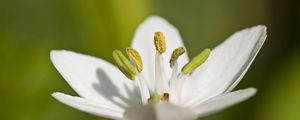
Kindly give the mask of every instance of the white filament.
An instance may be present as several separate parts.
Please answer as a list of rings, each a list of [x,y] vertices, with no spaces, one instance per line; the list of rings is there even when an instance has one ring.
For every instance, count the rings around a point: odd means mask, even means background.
[[[168,81],[166,80],[164,70],[162,60],[163,62],[163,56],[157,52],[156,51],[155,60],[155,89],[157,93],[157,94],[162,95],[164,94],[162,93],[168,93],[169,91]]]
[[[170,101],[171,102],[175,104],[178,103],[179,98],[177,97],[179,97],[177,92],[176,90],[176,86],[178,83],[178,78],[177,80],[178,72],[178,64],[176,60],[175,62],[172,73],[170,80],[170,99],[169,97]]]
[[[137,74],[138,79],[135,80],[137,86],[138,86],[140,93],[140,94],[142,101],[143,104],[147,104],[148,102],[148,98],[150,98],[150,95],[148,87],[146,82],[142,74],[140,73]]]

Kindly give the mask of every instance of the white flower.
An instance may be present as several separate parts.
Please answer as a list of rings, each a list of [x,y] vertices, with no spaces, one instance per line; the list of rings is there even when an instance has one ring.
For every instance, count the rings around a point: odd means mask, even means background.
[[[123,60],[120,51],[114,51],[114,57],[119,66],[116,67],[110,63],[98,58],[69,51],[61,50],[55,50],[51,51],[51,59],[54,65],[71,87],[78,93],[79,97],[67,95],[63,93],[56,92],[52,94],[56,99],[63,103],[80,110],[89,113],[99,116],[115,119],[129,119],[133,120],[144,119],[158,119],[162,120],[173,119],[195,119],[218,111],[247,99],[256,93],[256,88],[248,88],[231,92],[240,81],[248,69],[266,39],[266,27],[261,25],[242,30],[234,34],[210,52],[210,48],[205,50],[196,58],[190,62],[186,53],[182,54],[185,50],[179,47],[184,47],[182,40],[176,28],[160,17],[152,16],[145,20],[138,28],[133,39],[131,48],[127,50],[131,63],[129,64]],[[179,48],[181,49],[174,52],[178,54],[171,56],[174,49]],[[132,72],[131,65],[135,65]],[[171,57],[171,68],[169,62]],[[155,45],[153,43],[155,35]],[[123,71],[121,73],[118,67]],[[127,79],[130,78],[135,80]]]

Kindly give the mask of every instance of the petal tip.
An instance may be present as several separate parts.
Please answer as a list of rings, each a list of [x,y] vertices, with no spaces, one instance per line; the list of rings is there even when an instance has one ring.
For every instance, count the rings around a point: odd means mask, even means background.
[[[166,21],[163,17],[156,15],[152,15],[148,17],[144,20],[147,21],[160,20]]]
[[[152,25],[165,25],[169,26],[173,29],[177,31],[177,30],[172,24],[168,22],[169,21],[160,16],[154,15],[150,15],[152,16],[147,17],[142,24],[144,24],[149,25],[147,24]]]
[[[63,53],[68,52],[67,50],[51,50],[50,52],[50,56],[55,56],[55,55]]]
[[[263,25],[257,25],[252,27],[249,29],[254,29],[258,31],[262,31],[260,32],[264,35],[268,34],[267,33],[267,26]]]
[[[247,88],[249,92],[250,95],[252,96],[256,94],[257,93],[257,89],[253,87],[249,87],[251,88]]]
[[[51,50],[50,53],[50,58],[53,63],[61,58],[63,58],[66,54],[71,53],[69,54],[76,53],[71,51],[65,50]]]
[[[50,57],[52,61],[56,56],[57,56],[63,52],[65,52],[65,50],[51,50],[50,53]]]
[[[55,92],[51,94],[51,96],[57,99],[60,98],[58,97],[64,94],[59,92]]]
[[[267,29],[266,25],[260,25],[262,24],[254,26],[255,27],[256,27],[263,29]]]

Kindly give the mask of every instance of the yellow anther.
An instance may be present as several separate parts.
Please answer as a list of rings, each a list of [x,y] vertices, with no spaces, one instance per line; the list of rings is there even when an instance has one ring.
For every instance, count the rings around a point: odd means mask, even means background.
[[[169,62],[170,63],[170,67],[173,68],[175,64],[176,59],[177,60],[179,56],[183,54],[185,51],[186,50],[182,47],[178,47],[180,48],[175,49],[172,54]]]
[[[181,71],[183,72],[181,73],[188,74],[192,72],[198,67],[204,63],[209,56],[209,55],[211,51],[209,48],[204,49],[200,54],[199,54],[195,57],[188,63],[183,67]]]
[[[128,78],[132,80],[134,80],[136,73],[136,72],[133,65],[130,62],[120,50],[114,50],[113,53],[113,58],[117,66],[124,75]]]
[[[155,47],[157,52],[159,52],[161,54],[165,52],[166,50],[165,36],[164,36],[162,32],[155,32],[154,41]]]
[[[135,63],[135,66],[138,72],[141,72],[143,68],[142,60],[141,57],[137,51],[132,48],[131,49],[130,47],[126,49],[126,51],[131,60]]]

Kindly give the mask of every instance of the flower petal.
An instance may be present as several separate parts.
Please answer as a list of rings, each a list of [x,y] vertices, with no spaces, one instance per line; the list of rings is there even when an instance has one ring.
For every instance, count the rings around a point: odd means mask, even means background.
[[[88,100],[95,101],[121,110],[126,107],[134,104],[138,103],[140,99],[138,95],[134,89],[134,85],[132,81],[126,78],[116,67],[109,63],[103,60],[90,56],[68,51],[62,50],[61,51],[53,50],[51,53],[51,59],[54,65],[63,77],[74,90],[82,97]]]
[[[80,97],[76,97],[68,95],[67,95],[63,93],[56,92],[51,95],[59,101],[67,105],[82,111],[85,112],[95,115],[109,118],[114,119],[121,119],[124,111],[117,110],[112,108],[108,106],[102,105],[98,103],[88,100],[84,99]]]
[[[255,57],[262,46],[266,38],[266,27],[260,25],[251,28],[245,29],[236,33],[230,37],[220,45],[213,49],[209,57],[205,63],[201,66],[195,70],[191,77],[192,78],[185,83],[183,93],[186,103],[191,104],[197,100],[201,100],[203,101],[210,98],[223,93],[229,92],[237,85],[244,75],[250,66]],[[195,98],[194,100],[190,98]]]
[[[216,112],[226,108],[243,101],[249,98],[255,94],[256,93],[256,89],[254,88],[249,88],[241,90],[240,90],[224,94],[216,96],[216,97],[211,98],[211,99],[197,105],[194,108],[195,111],[199,118],[200,117],[206,116],[208,115]]]
[[[151,86],[154,86],[154,76],[155,56],[156,50],[154,46],[154,33],[159,31],[164,33],[166,39],[166,43],[167,51],[162,55],[164,55],[164,59],[163,63],[165,69],[166,77],[169,78],[171,74],[171,70],[169,66],[169,60],[174,49],[180,47],[184,47],[184,45],[179,33],[178,30],[165,20],[164,19],[157,16],[152,16],[148,18],[137,28],[135,35],[132,42],[132,47],[137,50],[140,54],[142,58],[144,66],[146,72],[143,73],[148,80],[149,83],[151,83]],[[178,60],[179,68],[180,68],[189,61],[188,58],[187,53],[184,53]]]
[[[170,104],[150,104],[143,106],[139,106],[127,109],[124,114],[124,120],[195,120],[196,118],[196,114],[194,114],[194,112],[189,109],[177,106]]]

